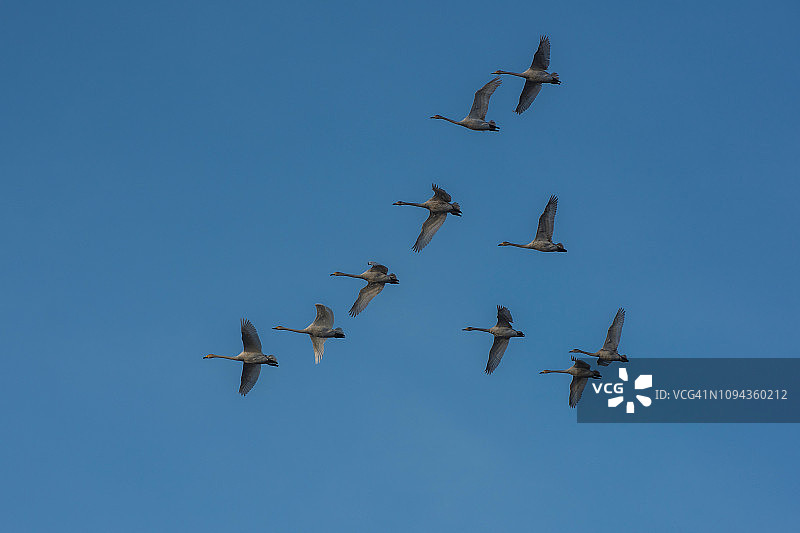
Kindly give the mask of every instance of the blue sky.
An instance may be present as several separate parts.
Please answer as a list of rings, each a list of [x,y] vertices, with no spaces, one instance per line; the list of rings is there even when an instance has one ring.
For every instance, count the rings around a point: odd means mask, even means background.
[[[790,529],[796,522],[798,428],[793,425],[578,425],[566,401],[567,377],[537,375],[542,368],[566,368],[570,348],[598,349],[617,307],[628,309],[620,351],[634,357],[796,357],[800,294],[797,216],[799,4],[792,2],[559,3],[433,2],[323,4],[298,1],[275,6],[264,2],[214,3],[5,2],[0,19],[2,211],[3,346],[0,510],[10,531],[241,530],[299,531],[744,530]],[[492,71],[526,69],[541,32],[552,37],[552,65],[564,84],[545,87],[524,116],[513,113],[523,81],[508,76],[493,97],[487,118],[497,120],[501,134],[477,133],[427,118],[436,113],[460,120]],[[245,400],[237,394],[240,365],[201,357],[210,352],[233,355],[240,351],[239,317],[250,318],[281,367],[268,368]],[[433,181],[448,189],[465,215],[447,222],[422,254],[410,251],[426,213],[391,202],[426,200]],[[399,277],[355,320],[346,315],[361,284],[327,275],[332,271],[361,272],[371,259],[387,264]],[[508,305],[525,339],[514,339],[494,376],[482,374],[491,338],[459,329],[493,326],[495,305]],[[348,338],[328,341],[324,361],[315,368],[309,339],[269,329],[308,325],[318,302],[331,306]],[[549,195],[560,196],[555,236],[570,252],[544,255],[495,245],[501,241],[528,242]]]

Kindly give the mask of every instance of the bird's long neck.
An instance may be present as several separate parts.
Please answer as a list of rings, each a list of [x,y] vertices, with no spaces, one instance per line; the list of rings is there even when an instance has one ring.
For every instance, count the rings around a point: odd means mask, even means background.
[[[544,370],[540,372],[541,374],[552,373],[570,373],[566,370]]]
[[[596,354],[577,349],[575,349],[571,352],[586,354],[584,355],[589,355],[593,356]]]
[[[523,248],[527,248],[527,245],[525,244],[521,244],[506,242],[499,244],[502,246],[511,246]]]
[[[300,333],[308,333],[304,328],[303,330],[297,329],[288,328],[281,326],[277,326],[272,329],[281,330],[282,330]]]
[[[459,121],[456,121],[452,119],[442,116],[438,116],[434,118],[442,119],[455,124],[460,125],[461,125]]]
[[[335,276],[343,276],[355,278],[363,279],[363,276],[359,274],[351,274],[340,272],[335,272],[330,275]]]
[[[490,329],[471,327],[467,327],[463,329],[465,330],[463,331],[479,331],[491,333]]]
[[[419,207],[424,208],[426,208],[426,206],[422,204],[418,203],[408,202],[397,201],[395,205],[406,205]]]
[[[223,358],[233,360],[239,360],[235,357],[221,355],[211,354],[209,354],[204,357],[205,358]]]
[[[520,77],[525,77],[522,73],[518,73],[507,71],[505,71],[499,70],[494,73],[496,74],[503,74],[512,75]]]

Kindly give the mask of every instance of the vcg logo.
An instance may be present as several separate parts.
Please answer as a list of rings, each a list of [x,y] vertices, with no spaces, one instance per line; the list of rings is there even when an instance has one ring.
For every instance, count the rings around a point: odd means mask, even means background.
[[[592,383],[595,394],[603,393],[614,396],[608,399],[608,407],[612,408],[616,407],[625,401],[623,394],[624,389],[623,382],[628,382],[628,376],[626,368],[619,368],[619,377],[622,382],[612,383]],[[634,382],[634,390],[640,390],[647,389],[652,387],[652,375],[639,375]],[[650,397],[636,394],[635,396],[641,405],[647,407],[651,405],[652,401]],[[626,413],[631,414],[635,412],[635,405],[633,401],[626,401]]]

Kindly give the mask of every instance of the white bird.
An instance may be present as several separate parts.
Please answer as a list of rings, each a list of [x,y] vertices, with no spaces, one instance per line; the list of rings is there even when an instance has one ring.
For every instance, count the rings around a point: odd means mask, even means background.
[[[539,46],[534,56],[531,66],[525,71],[520,73],[498,70],[492,74],[506,74],[521,77],[526,80],[515,111],[516,113],[520,114],[528,109],[540,91],[543,83],[548,83],[557,85],[561,83],[557,73],[547,73],[550,62],[550,42],[548,36],[541,36]]]
[[[441,119],[472,130],[481,131],[499,131],[499,129],[493,120],[488,122],[485,121],[485,117],[488,110],[489,100],[491,96],[501,83],[500,76],[491,80],[475,93],[474,101],[468,116],[460,121],[456,121],[437,114],[429,118],[435,119]]]
[[[575,408],[580,399],[583,391],[589,378],[598,379],[602,377],[598,371],[592,370],[590,364],[582,360],[572,357],[573,366],[565,370],[543,370],[539,374],[556,373],[564,373],[573,375],[570,385],[569,406]]]
[[[512,318],[508,308],[497,305],[497,323],[494,327],[487,329],[471,327],[462,328],[465,331],[481,331],[490,333],[494,335],[494,341],[489,353],[489,358],[485,370],[485,374],[491,374],[499,364],[508,345],[510,337],[525,337],[524,333],[511,328]]]
[[[344,338],[345,335],[341,328],[332,328],[334,321],[334,316],[331,309],[321,304],[315,304],[316,310],[316,316],[313,322],[303,329],[294,329],[281,326],[277,326],[272,329],[289,331],[306,334],[310,336],[313,347],[315,358],[315,364],[319,363],[323,357],[325,340],[328,338]]]
[[[497,246],[513,246],[523,248],[532,249],[544,252],[567,252],[562,243],[553,243],[552,239],[554,228],[555,217],[557,208],[558,198],[553,195],[550,198],[542,214],[539,219],[537,230],[534,240],[527,244],[517,244],[506,241],[502,242]]]
[[[260,374],[261,364],[278,367],[278,362],[274,355],[266,355],[262,353],[262,346],[256,329],[250,321],[243,318],[241,321],[241,330],[243,346],[243,351],[235,357],[211,354],[204,356],[204,359],[213,358],[222,358],[239,361],[243,361],[243,367],[239,392],[243,397],[253,388]]]
[[[331,276],[344,276],[362,279],[368,282],[360,291],[358,297],[349,311],[350,316],[354,317],[363,311],[372,299],[383,290],[385,283],[398,284],[399,280],[394,273],[388,273],[388,267],[371,261],[367,263],[372,267],[361,274],[350,274],[339,272],[332,273]]]
[[[458,217],[462,216],[459,204],[455,202],[450,203],[452,198],[445,190],[440,188],[436,185],[432,183],[432,188],[434,195],[428,200],[422,203],[416,203],[397,201],[392,205],[409,205],[424,208],[429,210],[430,214],[423,224],[421,232],[413,247],[414,252],[420,252],[432,239],[434,235],[444,223],[448,213]]]
[[[620,342],[621,333],[625,316],[625,312],[624,308],[619,308],[616,314],[612,324],[609,328],[605,342],[601,350],[593,353],[583,351],[579,349],[570,350],[570,353],[580,353],[598,358],[597,365],[608,366],[611,361],[629,362],[627,356],[618,353],[617,349]]]

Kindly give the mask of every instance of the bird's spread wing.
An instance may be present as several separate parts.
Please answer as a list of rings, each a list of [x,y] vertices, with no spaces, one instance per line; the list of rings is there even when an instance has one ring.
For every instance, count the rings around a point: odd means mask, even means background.
[[[334,317],[333,313],[331,309],[321,304],[315,304],[316,312],[316,316],[314,320],[309,326],[318,326],[329,329],[332,328],[334,321]]]
[[[241,329],[243,346],[245,352],[252,352],[259,353],[262,349],[261,343],[256,329],[248,319],[243,318],[241,321]]]
[[[541,36],[539,46],[535,54],[531,65],[531,69],[546,71],[549,67],[550,61],[550,44],[549,37],[545,36]]]
[[[324,344],[326,339],[321,337],[310,336],[314,351],[315,359],[315,364],[319,364],[322,359],[324,352]]]
[[[434,235],[444,223],[446,219],[446,213],[437,213],[431,212],[429,216],[423,224],[421,232],[413,247],[414,252],[419,252],[430,243]]]
[[[436,199],[445,202],[451,202],[452,198],[445,190],[438,187],[437,185],[433,184],[431,189],[434,191],[434,195],[432,199]]]
[[[489,357],[485,371],[485,373],[490,374],[496,369],[500,362],[509,343],[509,339],[504,337],[495,337],[494,341],[489,353]]]
[[[243,367],[239,392],[244,397],[253,387],[256,383],[260,374],[261,365],[256,363],[244,363]]]
[[[625,316],[625,312],[624,308],[619,308],[612,324],[609,328],[603,348],[605,350],[616,351],[620,342],[621,332],[623,325]]]
[[[506,307],[497,305],[497,327],[511,327],[511,324],[513,321],[510,311]]]
[[[490,81],[475,93],[473,105],[468,116],[471,118],[476,118],[484,121],[488,110],[489,100],[493,93],[501,83],[500,77],[496,77]]]
[[[573,376],[570,386],[569,406],[574,408],[577,404],[581,397],[584,389],[589,378],[583,377],[577,377]]]
[[[558,198],[555,196],[551,196],[541,216],[540,216],[535,240],[552,242],[552,238],[554,230],[554,224],[557,207]]]
[[[379,264],[376,262],[371,261],[367,263],[372,267],[369,270],[377,272],[384,274],[388,274],[388,269],[386,266]]]
[[[585,369],[589,369],[591,368],[590,364],[583,360],[573,357],[571,358],[574,363],[573,367]]]
[[[384,289],[384,283],[376,283],[370,282],[360,290],[359,295],[349,312],[350,316],[354,317],[364,310],[372,299]]]
[[[533,82],[526,80],[520,96],[518,105],[515,110],[518,115],[528,109],[539,93],[542,87],[542,83]]]

